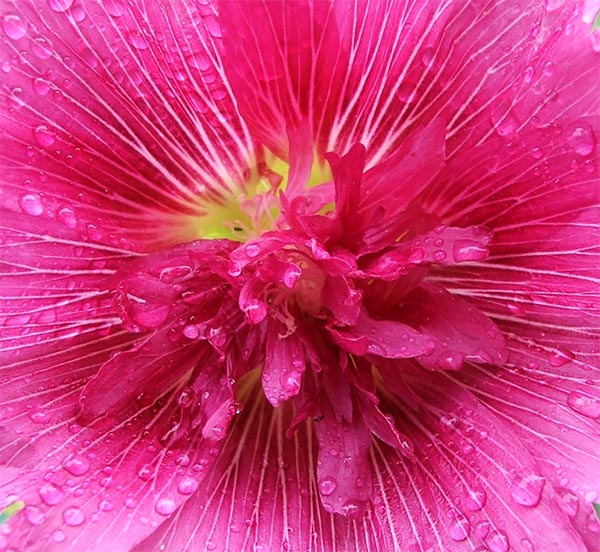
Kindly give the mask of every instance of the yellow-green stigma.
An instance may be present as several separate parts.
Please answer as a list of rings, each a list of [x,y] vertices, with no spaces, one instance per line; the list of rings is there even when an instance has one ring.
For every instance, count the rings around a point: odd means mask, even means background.
[[[204,201],[200,207],[200,212],[189,220],[188,226],[191,239],[215,239],[224,238],[242,242],[255,238],[268,231],[276,228],[280,213],[279,191],[287,189],[290,165],[266,149],[265,161],[258,164],[253,168],[247,181],[241,186],[234,187],[229,191],[220,194],[219,198],[209,201]],[[329,166],[316,156],[306,187],[311,187],[330,181],[332,177]]]

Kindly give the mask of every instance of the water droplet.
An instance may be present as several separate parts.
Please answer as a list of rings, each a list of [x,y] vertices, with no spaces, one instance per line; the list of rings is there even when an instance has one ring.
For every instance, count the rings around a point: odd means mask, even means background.
[[[222,32],[220,24],[218,19],[213,15],[209,14],[203,18],[204,23],[208,31],[213,37],[218,38],[222,38]]]
[[[547,0],[546,3],[546,9],[550,12],[554,11],[561,7],[564,4],[565,0]]]
[[[105,512],[112,511],[114,507],[113,507],[112,503],[106,500],[102,500],[98,505],[98,509]]]
[[[34,92],[39,95],[42,96],[46,95],[50,89],[50,83],[41,78],[34,79],[32,84]]]
[[[534,69],[532,66],[528,66],[525,70],[523,77],[524,82],[527,83],[531,82],[534,73]]]
[[[318,482],[319,492],[324,496],[328,496],[332,494],[335,490],[337,486],[336,480],[332,477],[325,477]]]
[[[151,479],[153,477],[154,473],[152,469],[148,466],[147,467],[146,465],[141,467],[138,471],[138,477],[143,481],[147,481]]]
[[[39,59],[44,60],[48,59],[52,54],[52,46],[46,38],[40,36],[31,41],[31,50],[34,55]]]
[[[84,457],[79,455],[72,455],[67,459],[63,465],[63,467],[66,471],[75,476],[82,476],[88,472],[90,468],[90,464],[88,460]]]
[[[161,515],[167,516],[171,514],[175,511],[176,507],[176,502],[172,498],[165,497],[158,499],[155,505],[155,511]]]
[[[34,506],[27,506],[24,510],[25,517],[30,524],[36,526],[42,524],[44,521],[46,516],[40,509]]]
[[[301,381],[302,375],[299,373],[294,371],[282,375],[281,380],[281,384],[283,388],[287,393],[291,395],[295,395],[299,392],[301,385]]]
[[[49,147],[53,145],[56,139],[55,133],[48,129],[48,127],[44,125],[40,125],[34,129],[34,137],[36,141],[40,146],[45,147]]]
[[[450,537],[455,541],[459,542],[463,541],[467,539],[470,533],[471,528],[468,520],[463,516],[457,516],[451,523],[448,529]]]
[[[66,226],[70,228],[75,228],[77,225],[77,219],[74,210],[68,206],[60,208],[57,214],[57,219],[61,222]]]
[[[189,339],[196,339],[200,334],[200,330],[198,326],[194,324],[190,324],[183,327],[183,335]]]
[[[143,35],[138,31],[132,31],[128,33],[128,42],[135,48],[139,50],[144,50],[148,48],[148,43]]]
[[[567,142],[572,149],[580,156],[588,156],[595,150],[596,140],[592,128],[586,123],[579,123],[570,132],[567,138]]]
[[[19,202],[21,209],[26,213],[35,216],[41,215],[43,211],[43,207],[40,196],[36,194],[27,194],[22,196]]]
[[[108,14],[114,17],[119,17],[125,14],[126,9],[125,6],[121,0],[104,0],[103,5],[106,10]]]
[[[193,494],[197,490],[199,486],[199,482],[197,479],[187,476],[179,481],[177,488],[178,492],[184,495],[188,495]]]
[[[198,69],[201,71],[206,71],[212,67],[210,59],[207,55],[201,53],[199,54],[193,54],[186,57],[186,61],[187,65],[193,68]]]
[[[481,520],[474,524],[474,532],[477,537],[481,539],[485,539],[489,532],[490,526],[490,522],[486,520]]]
[[[437,361],[439,368],[444,369],[453,370],[457,370],[461,368],[464,360],[464,356],[461,352],[457,351],[447,351],[440,355]]]
[[[506,109],[506,107],[499,106],[491,112],[491,121],[497,134],[504,137],[514,133],[519,126],[516,118],[510,109]]]
[[[432,61],[433,61],[435,52],[433,48],[429,47],[427,47],[423,49],[422,54],[422,58],[421,58],[424,65],[427,66],[431,65]]]
[[[66,525],[73,526],[79,526],[83,524],[85,520],[85,514],[80,508],[76,507],[69,507],[64,510],[63,515],[63,519]]]
[[[507,552],[509,549],[509,542],[507,536],[503,532],[499,531],[495,531],[491,533],[486,541],[488,547],[491,552]]]
[[[261,250],[259,245],[251,243],[245,246],[245,251],[246,255],[250,258],[254,258],[258,256],[259,255]]]
[[[20,18],[16,15],[9,14],[2,17],[2,21],[1,25],[4,32],[8,37],[15,40],[23,37],[26,33],[26,27]]]
[[[189,407],[192,403],[195,395],[195,391],[190,387],[185,387],[181,392],[177,400],[180,407],[185,408]]]
[[[439,262],[443,261],[447,256],[446,252],[443,250],[436,250],[433,254],[434,261],[435,260]]]
[[[48,0],[48,5],[50,9],[56,12],[61,13],[67,11],[73,4],[75,0]]]
[[[52,483],[48,483],[40,488],[39,493],[40,497],[45,504],[51,506],[55,505],[62,501],[65,496],[65,494],[62,490]]]
[[[50,416],[47,412],[43,411],[37,411],[32,413],[31,412],[30,419],[35,423],[41,423],[39,424],[48,423],[50,420]]]
[[[74,5],[71,11],[71,14],[73,18],[76,22],[81,22],[85,19],[87,15],[82,5]]]
[[[66,540],[66,536],[65,532],[59,529],[52,534],[52,540],[57,543],[61,543],[65,541]]]
[[[476,490],[470,490],[467,494],[465,501],[465,506],[468,510],[473,511],[478,511],[482,509],[486,502],[487,498],[486,492],[482,489],[478,489]]]
[[[547,61],[544,65],[543,71],[544,75],[549,77],[554,75],[554,65],[552,61]]]
[[[354,499],[350,499],[342,505],[341,509],[344,515],[351,519],[357,519],[363,516],[366,511],[368,506],[368,502],[366,501]]]
[[[516,474],[511,484],[511,495],[515,502],[524,506],[532,507],[537,505],[541,498],[542,492],[546,479],[538,475],[527,467]]]
[[[570,392],[567,398],[567,402],[568,406],[578,413],[589,418],[595,419],[600,418],[600,399],[579,390],[575,390]]]
[[[562,489],[564,490],[557,491],[560,498],[558,502],[561,508],[570,518],[574,518],[576,516],[579,509],[579,499],[577,495],[571,491]]]

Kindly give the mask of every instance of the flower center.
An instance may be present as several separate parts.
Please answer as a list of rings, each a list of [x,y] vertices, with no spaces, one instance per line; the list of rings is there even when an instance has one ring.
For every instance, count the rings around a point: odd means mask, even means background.
[[[241,186],[236,185],[209,198],[203,198],[199,206],[198,214],[191,216],[186,225],[186,237],[191,240],[198,239],[216,239],[223,238],[244,242],[257,238],[267,231],[281,228],[279,222],[281,208],[279,195],[281,191],[286,192],[288,188],[290,169],[290,164],[265,148],[262,156],[263,160],[257,162],[249,172],[248,178]],[[312,187],[332,180],[331,171],[327,163],[315,156],[306,186]]]

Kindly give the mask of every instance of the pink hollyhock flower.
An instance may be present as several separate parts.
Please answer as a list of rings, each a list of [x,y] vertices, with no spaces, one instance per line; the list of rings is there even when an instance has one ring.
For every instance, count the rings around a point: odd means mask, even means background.
[[[600,550],[600,527],[591,504],[600,498],[600,271],[598,147],[598,32],[590,29],[599,3],[562,0],[235,2],[112,0],[13,0],[1,4],[0,349],[0,492],[1,551],[403,551],[575,552]]]

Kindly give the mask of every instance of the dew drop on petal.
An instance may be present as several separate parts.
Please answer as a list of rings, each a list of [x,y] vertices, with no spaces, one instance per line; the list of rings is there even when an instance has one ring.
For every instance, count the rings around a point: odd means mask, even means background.
[[[53,542],[60,543],[64,542],[66,540],[66,536],[65,532],[59,529],[52,534],[52,538]]]
[[[481,539],[485,539],[489,532],[490,526],[490,522],[486,520],[481,520],[476,522],[474,526],[474,532],[477,537]]]
[[[40,196],[36,194],[26,194],[20,198],[19,204],[22,210],[26,213],[30,215],[37,216],[41,215],[43,211],[43,207]]]
[[[39,424],[47,423],[50,421],[50,417],[48,413],[44,411],[37,411],[32,413],[31,412],[30,419],[35,423],[41,423]]]
[[[290,394],[294,395],[297,394],[300,389],[301,385],[301,374],[294,371],[289,373],[283,374],[281,378],[281,384],[284,390]]]
[[[507,536],[503,532],[499,531],[493,531],[489,536],[486,541],[488,547],[491,552],[507,552],[509,549],[509,542]]]
[[[105,512],[112,511],[114,507],[111,502],[110,502],[106,500],[102,500],[98,505],[98,509]]]
[[[46,95],[50,89],[50,84],[45,80],[41,78],[35,78],[32,84],[34,92],[39,95],[42,96]]]
[[[161,515],[167,516],[171,514],[175,511],[176,507],[175,501],[172,498],[165,497],[158,499],[155,505],[155,511]]]
[[[600,399],[578,390],[571,391],[567,398],[567,403],[569,407],[578,413],[589,418],[595,419],[600,418]]]
[[[489,254],[488,248],[473,240],[457,240],[453,247],[453,257],[456,262],[477,261],[485,259]]]
[[[260,253],[260,246],[252,243],[245,246],[245,251],[246,255],[250,258],[253,258],[257,257]]]
[[[218,38],[222,37],[222,31],[221,26],[217,18],[213,15],[209,14],[203,18],[204,23],[208,31],[213,37]]]
[[[463,516],[457,516],[450,524],[448,529],[450,537],[455,541],[459,542],[463,541],[468,538],[471,528],[468,520]]]
[[[335,490],[337,486],[336,480],[332,477],[325,477],[318,482],[319,492],[324,496],[328,496],[332,494]]]
[[[27,506],[24,510],[25,517],[30,524],[34,526],[41,525],[44,521],[46,516],[40,509],[34,506]]]
[[[486,492],[482,489],[475,490],[470,490],[467,494],[465,501],[465,507],[469,510],[474,512],[482,509],[486,502],[487,498]]]
[[[183,335],[189,339],[195,339],[200,335],[200,331],[198,326],[194,324],[185,325],[182,331]]]
[[[57,214],[57,219],[66,226],[70,228],[75,228],[77,225],[77,219],[74,210],[68,206],[60,208]]]
[[[140,50],[144,50],[148,48],[148,44],[144,36],[138,31],[131,31],[128,35],[128,42],[136,49]]]
[[[572,149],[579,155],[584,157],[589,155],[594,151],[596,144],[596,140],[592,128],[586,123],[580,123],[573,128],[567,138],[567,142]]]
[[[497,134],[504,137],[514,133],[518,127],[518,121],[510,109],[508,110],[500,106],[492,111],[491,117],[491,121]]]
[[[550,12],[554,11],[558,9],[564,4],[565,0],[547,0],[546,3],[546,9]]]
[[[558,491],[560,499],[558,503],[563,512],[567,514],[570,518],[574,518],[576,516],[579,509],[579,498],[576,494],[571,491],[567,489],[563,489]]]
[[[354,499],[350,499],[343,504],[341,508],[344,515],[351,519],[357,519],[363,516],[366,511],[368,506],[368,502],[363,500]]]
[[[34,55],[39,59],[44,60],[48,59],[52,54],[52,47],[48,40],[43,37],[36,37],[31,43],[31,50]]]
[[[1,25],[4,32],[8,37],[15,40],[23,37],[26,33],[26,27],[20,18],[16,15],[9,14],[2,17],[2,21]]]
[[[48,5],[50,9],[56,12],[61,13],[67,11],[73,4],[75,0],[48,0]]]
[[[434,58],[435,53],[434,49],[430,47],[427,47],[423,49],[422,54],[422,61],[425,66],[430,66]]]
[[[103,0],[103,5],[105,9],[108,14],[114,17],[119,17],[125,14],[125,6],[121,0]]]
[[[64,462],[63,467],[66,471],[75,476],[81,476],[85,474],[89,471],[90,467],[89,461],[85,457],[78,455],[72,455]]]
[[[64,510],[63,515],[63,519],[66,525],[73,526],[79,526],[83,524],[85,520],[85,515],[81,509],[77,507],[69,507]]]
[[[195,478],[187,476],[179,481],[177,488],[178,492],[184,495],[189,495],[194,493],[198,489],[199,485],[199,481]]]
[[[58,487],[52,483],[47,483],[40,488],[39,493],[40,497],[45,504],[49,506],[55,505],[62,501],[66,494]]]
[[[531,507],[535,506],[539,503],[545,482],[544,478],[538,475],[531,470],[526,468],[517,473],[511,484],[511,497],[519,504]]]
[[[40,125],[34,129],[34,137],[36,141],[40,146],[45,147],[49,147],[53,145],[56,139],[55,133],[48,129],[48,127],[44,125]]]

